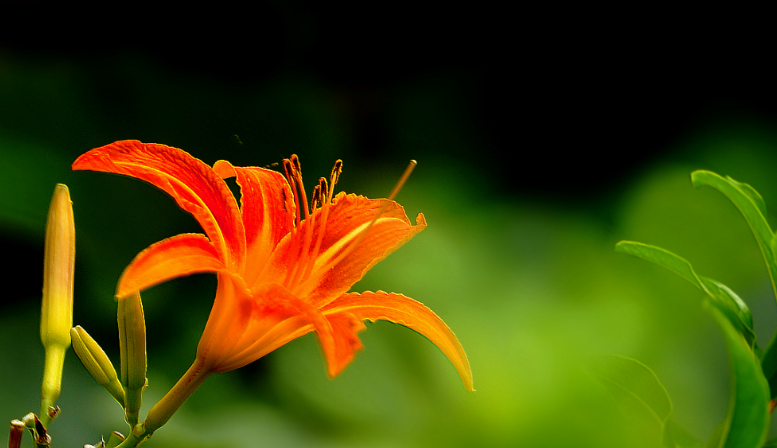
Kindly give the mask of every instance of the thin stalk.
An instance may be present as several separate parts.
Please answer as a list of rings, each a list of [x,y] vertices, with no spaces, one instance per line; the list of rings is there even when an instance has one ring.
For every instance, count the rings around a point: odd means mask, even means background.
[[[193,364],[166,395],[151,408],[144,422],[135,426],[127,437],[117,448],[131,448],[137,446],[155,431],[166,423],[172,416],[189,397],[213,372],[205,369],[203,364],[200,360],[196,360]]]

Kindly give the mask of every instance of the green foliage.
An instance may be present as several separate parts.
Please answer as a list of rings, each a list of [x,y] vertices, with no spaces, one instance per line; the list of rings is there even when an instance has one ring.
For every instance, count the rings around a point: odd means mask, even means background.
[[[728,415],[719,440],[713,446],[723,448],[758,448],[765,441],[769,427],[770,417],[768,411],[769,397],[769,387],[762,373],[759,360],[726,318],[712,307],[710,310],[720,327],[726,341],[732,365],[732,378],[731,397]]]
[[[740,211],[750,227],[754,235],[765,260],[773,289],[777,298],[777,261],[775,257],[777,250],[777,237],[772,231],[766,219],[766,206],[760,194],[748,184],[740,183],[729,177],[724,178],[714,173],[707,171],[695,171],[692,175],[692,183],[697,187],[704,185],[710,186],[718,190],[731,200]],[[764,375],[769,381],[772,391],[771,398],[777,397],[777,359],[777,338],[773,338],[767,347],[762,357]]]
[[[767,436],[770,422],[769,402],[774,396],[775,373],[777,369],[777,351],[774,347],[777,337],[773,338],[763,356],[763,368],[759,356],[761,352],[755,343],[752,315],[748,307],[731,289],[716,281],[697,275],[688,261],[665,249],[641,243],[622,241],[616,245],[616,251],[630,254],[652,262],[676,273],[704,292],[706,296],[704,303],[723,333],[732,365],[731,396],[727,418],[709,440],[708,446],[719,448],[756,448],[764,446],[773,446],[773,442],[763,446]],[[774,257],[777,246],[776,239],[766,219],[766,206],[760,194],[750,186],[708,171],[697,171],[691,174],[694,186],[708,185],[718,190],[731,200],[740,211],[753,232],[766,262],[773,288],[777,277],[777,264]],[[694,447],[700,445],[678,426],[670,422],[668,413],[662,423],[665,446],[672,448]],[[637,390],[639,385],[645,382],[644,378],[623,377],[629,390]]]
[[[666,268],[676,273],[693,284],[707,295],[708,302],[725,316],[733,327],[742,335],[752,348],[755,343],[755,334],[753,330],[752,314],[746,304],[732,291],[724,285],[716,281],[697,275],[689,262],[673,253],[661,248],[641,243],[626,241],[621,241],[616,246],[616,251],[633,255],[644,259]]]

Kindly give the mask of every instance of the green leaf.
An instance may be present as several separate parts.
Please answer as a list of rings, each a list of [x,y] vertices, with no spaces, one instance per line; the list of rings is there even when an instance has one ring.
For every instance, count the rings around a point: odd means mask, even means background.
[[[615,355],[596,355],[589,358],[585,364],[585,368],[598,380],[599,380],[622,407],[629,408],[635,403],[647,410],[659,425],[663,426],[672,412],[672,405],[667,391],[652,371],[642,363],[633,359]]]
[[[741,212],[753,233],[764,258],[775,295],[777,299],[777,262],[775,255],[777,251],[777,238],[772,231],[766,219],[766,206],[760,194],[748,184],[740,183],[729,177],[724,178],[715,173],[707,171],[696,171],[691,174],[692,182],[697,188],[704,185],[710,186],[718,190],[731,200]],[[777,332],[762,355],[762,368],[774,391],[772,398],[777,397]]]
[[[775,261],[771,243],[774,235],[766,219],[766,208],[763,200],[759,193],[747,184],[740,183],[729,177],[724,178],[715,173],[707,171],[696,171],[691,174],[692,182],[696,188],[705,185],[710,186],[718,190],[731,200],[740,211],[751,228],[766,261],[773,287],[777,278],[777,265]]]
[[[743,183],[739,183],[729,176],[726,176],[726,180],[738,186],[743,193],[745,193],[756,206],[764,217],[768,216],[767,215],[765,202],[762,197],[753,187],[748,184]]]
[[[776,332],[763,354],[761,358],[763,371],[765,375],[769,380],[770,387],[772,391],[771,398],[777,398],[777,332]],[[772,252],[777,254],[777,234],[771,241]]]
[[[707,171],[696,171],[691,174],[693,185],[697,188],[704,185],[710,186],[720,191],[739,209],[752,231],[764,257],[776,297],[777,297],[777,286],[775,282],[777,278],[777,263],[774,256],[773,241],[775,237],[766,219],[766,207],[760,194],[748,184],[740,183],[729,177],[724,178],[715,173]]]
[[[755,337],[753,330],[753,321],[752,314],[744,301],[727,286],[714,280],[700,276],[708,294],[713,300],[713,304],[717,306],[720,310],[730,318],[729,314],[732,313],[736,316],[739,322],[732,320],[732,324],[744,335],[749,344],[752,348]],[[746,331],[739,330],[738,322],[745,326]]]
[[[768,410],[768,406],[770,398],[769,387],[761,369],[760,362],[737,330],[732,326],[730,321],[716,307],[708,307],[709,310],[721,328],[727,345],[732,367],[732,376],[731,396],[728,414],[719,436],[712,446],[719,448],[760,448],[765,440],[768,433],[770,416]]]
[[[616,244],[616,251],[636,256],[668,269],[674,272],[690,282],[706,294],[710,303],[724,315],[738,332],[746,339],[749,346],[753,348],[755,341],[755,335],[753,328],[752,314],[746,304],[732,291],[724,285],[713,280],[697,275],[688,261],[667,250],[654,246],[642,243],[627,241],[622,241]]]

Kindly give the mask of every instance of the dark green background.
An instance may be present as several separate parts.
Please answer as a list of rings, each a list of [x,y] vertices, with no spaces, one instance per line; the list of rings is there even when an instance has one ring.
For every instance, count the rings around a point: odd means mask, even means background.
[[[407,294],[434,309],[458,335],[471,360],[477,393],[466,393],[449,363],[427,340],[404,328],[386,323],[371,324],[361,337],[366,348],[340,377],[329,382],[312,335],[291,343],[248,367],[209,379],[148,446],[226,447],[231,446],[566,446],[589,447],[656,446],[657,428],[621,415],[604,391],[578,368],[580,357],[601,352],[634,357],[652,367],[673,397],[676,421],[704,440],[724,417],[728,400],[728,364],[722,337],[700,306],[701,293],[669,273],[611,250],[619,239],[631,239],[662,246],[690,260],[699,273],[727,284],[751,305],[762,346],[775,328],[775,303],[756,244],[735,208],[713,190],[693,190],[689,172],[707,168],[755,186],[773,211],[777,200],[774,78],[757,24],[734,29],[703,21],[692,29],[661,14],[609,23],[593,11],[524,11],[516,15],[485,4],[460,9],[413,4],[320,6],[271,2],[249,12],[227,7],[197,11],[196,20],[156,14],[144,3],[96,21],[85,16],[72,23],[41,18],[25,33],[6,35],[0,43],[0,241],[5,259],[0,275],[0,421],[37,410],[42,354],[37,334],[45,215],[54,184],[69,185],[77,222],[75,322],[85,327],[117,362],[114,288],[121,271],[140,250],[163,238],[199,228],[169,197],[135,179],[69,170],[80,153],[119,139],[136,139],[179,147],[210,164],[224,158],[237,165],[270,165],[296,152],[309,185],[342,157],[345,167],[339,188],[373,197],[386,196],[410,157],[420,164],[398,198],[411,216],[423,211],[430,227],[370,272],[354,291],[383,289]],[[189,367],[211,303],[216,279],[200,275],[167,283],[145,292],[150,367],[145,410]],[[123,427],[120,408],[92,381],[71,352],[66,362],[60,417],[50,428],[58,446],[80,446]],[[53,4],[18,2],[5,17],[34,18],[37,7],[61,14]]]

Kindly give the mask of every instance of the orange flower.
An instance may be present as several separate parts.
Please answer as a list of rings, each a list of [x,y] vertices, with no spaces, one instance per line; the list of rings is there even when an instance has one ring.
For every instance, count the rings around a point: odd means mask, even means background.
[[[73,169],[112,172],[144,180],[172,195],[180,207],[195,216],[206,234],[180,234],[152,245],[132,260],[119,281],[116,294],[120,299],[166,280],[199,272],[215,272],[219,282],[212,310],[198,347],[195,363],[199,372],[219,373],[236,369],[311,331],[316,332],[331,377],[338,375],[362,346],[356,334],[365,328],[363,321],[389,320],[415,330],[437,345],[455,366],[467,390],[473,390],[471,372],[467,357],[456,337],[440,318],[422,304],[400,294],[381,292],[348,293],[349,288],[377,263],[427,226],[421,213],[413,226],[400,205],[387,199],[374,200],[352,194],[332,194],[342,167],[338,160],[329,180],[322,178],[314,189],[309,208],[296,155],[284,161],[285,177],[278,172],[256,167],[237,167],[220,160],[212,168],[180,149],[135,141],[121,141],[89,151],[74,162]],[[223,179],[235,177],[241,190],[240,207]]]

